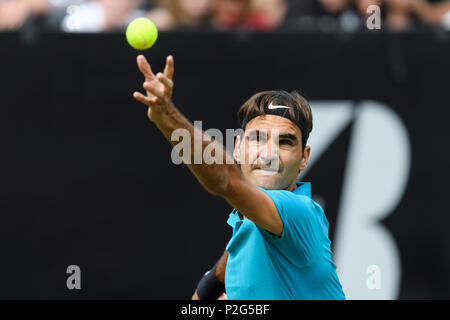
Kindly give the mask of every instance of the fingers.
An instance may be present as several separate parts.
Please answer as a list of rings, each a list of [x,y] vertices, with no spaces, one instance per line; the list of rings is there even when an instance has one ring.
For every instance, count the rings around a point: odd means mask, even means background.
[[[138,92],[134,92],[133,97],[138,101],[148,106],[150,106],[157,103],[158,102],[158,98],[155,97],[151,98],[142,94],[143,93]]]
[[[170,101],[172,94],[174,84],[172,80],[174,69],[174,61],[172,56],[168,56],[166,60],[166,65],[163,73],[159,73],[155,76],[151,69],[151,68],[146,59],[142,54],[137,57],[137,63],[140,70],[145,77],[145,81],[143,87],[147,92],[147,96],[139,92],[135,92],[133,96],[136,100],[148,106],[161,105],[161,106],[165,105]]]
[[[173,81],[163,74],[162,73],[158,73],[156,77],[164,86],[165,87],[165,91],[171,96],[173,87]]]
[[[159,86],[160,84],[160,82],[154,81],[150,82],[145,82],[143,85],[144,89],[149,93],[155,96],[161,100],[165,100],[166,98],[166,94],[162,91],[165,91]],[[161,88],[156,88],[156,86],[160,87]]]
[[[164,74],[160,73],[158,73],[155,79],[149,82],[144,82],[143,87],[148,93],[152,95],[157,97],[162,100],[169,99],[171,98],[172,94],[173,85],[173,81],[167,78]]]
[[[169,79],[171,80],[173,78],[174,70],[174,62],[173,55],[172,57],[171,55],[166,58],[166,63],[164,71],[164,75]]]
[[[139,55],[137,58],[137,61],[138,67],[141,72],[145,77],[146,81],[150,81],[155,78],[155,75],[154,75],[150,66],[146,59],[143,55]]]
[[[200,300],[199,296],[198,298],[197,290],[196,289],[191,299],[194,300]]]

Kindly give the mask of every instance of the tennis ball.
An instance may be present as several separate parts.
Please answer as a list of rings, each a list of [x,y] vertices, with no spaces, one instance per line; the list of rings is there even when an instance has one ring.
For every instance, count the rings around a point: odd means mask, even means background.
[[[128,25],[126,32],[126,37],[129,44],[134,48],[140,50],[144,50],[150,48],[156,41],[158,36],[158,32],[157,28],[153,22],[147,18],[142,17],[134,20]]]

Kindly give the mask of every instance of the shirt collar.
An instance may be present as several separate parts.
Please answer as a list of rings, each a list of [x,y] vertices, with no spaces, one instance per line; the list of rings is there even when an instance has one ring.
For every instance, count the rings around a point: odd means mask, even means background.
[[[307,196],[311,198],[311,183],[309,182],[297,182],[297,188],[292,191],[293,192],[296,194],[303,195]]]

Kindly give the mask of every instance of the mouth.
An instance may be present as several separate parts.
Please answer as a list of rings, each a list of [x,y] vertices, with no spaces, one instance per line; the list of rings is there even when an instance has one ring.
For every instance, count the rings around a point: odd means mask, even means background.
[[[257,166],[259,167],[255,167],[254,170],[259,170],[263,172],[264,173],[273,173],[271,174],[279,172],[279,168],[274,167],[270,166]]]

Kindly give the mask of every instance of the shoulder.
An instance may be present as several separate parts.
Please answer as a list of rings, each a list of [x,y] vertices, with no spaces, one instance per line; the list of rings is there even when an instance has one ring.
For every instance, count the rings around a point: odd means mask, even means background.
[[[298,214],[312,212],[321,207],[316,203],[308,196],[300,194],[297,194],[293,192],[284,190],[267,190],[261,188],[274,202],[278,210],[287,211],[291,211]]]
[[[264,190],[272,199],[277,207],[281,219],[283,223],[283,229],[280,236],[273,235],[259,228],[262,234],[267,241],[281,250],[285,250],[287,256],[295,257],[295,263],[306,264],[313,256],[319,252],[326,234],[328,225],[325,222],[323,209],[308,195],[300,194],[283,190]]]

